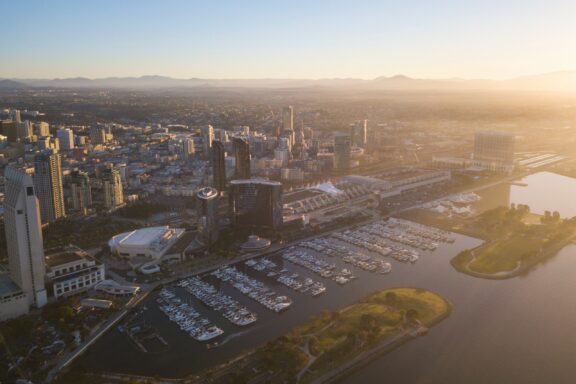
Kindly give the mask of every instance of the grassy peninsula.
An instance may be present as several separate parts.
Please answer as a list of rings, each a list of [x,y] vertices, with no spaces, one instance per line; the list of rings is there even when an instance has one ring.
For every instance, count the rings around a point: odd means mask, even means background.
[[[523,273],[536,264],[555,254],[573,239],[576,234],[576,218],[568,219],[561,219],[558,213],[547,212],[536,224],[533,220],[528,220],[530,213],[529,206],[521,205],[517,207],[513,206],[509,208],[501,207],[487,211],[472,220],[466,225],[468,232],[477,233],[489,241],[483,245],[474,249],[461,251],[452,261],[452,265],[459,271],[478,277],[493,278],[498,279],[512,277]]]

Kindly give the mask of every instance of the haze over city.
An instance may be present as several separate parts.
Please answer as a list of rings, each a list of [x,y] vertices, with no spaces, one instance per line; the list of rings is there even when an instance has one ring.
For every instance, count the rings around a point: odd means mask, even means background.
[[[565,1],[289,1],[97,1],[33,1],[1,3],[0,66],[0,384],[136,384],[188,383],[193,384],[346,384],[391,382],[403,384],[574,384],[576,324],[576,203],[576,51],[574,46],[576,3]]]

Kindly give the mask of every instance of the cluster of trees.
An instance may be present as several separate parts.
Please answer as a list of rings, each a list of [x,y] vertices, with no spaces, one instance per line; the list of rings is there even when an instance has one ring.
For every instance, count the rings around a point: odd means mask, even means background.
[[[544,216],[540,218],[540,220],[542,224],[549,224],[558,223],[561,221],[561,217],[559,212],[555,210],[552,214],[550,211],[546,210]]]
[[[283,336],[268,343],[258,351],[258,356],[264,365],[277,374],[277,379],[281,376],[288,382],[294,381],[296,374],[306,365],[308,358],[305,353],[301,350],[300,343],[300,339]]]
[[[44,248],[47,249],[65,245],[74,244],[86,248],[97,246],[106,241],[111,237],[119,233],[134,229],[134,225],[130,223],[126,223],[114,222],[108,218],[98,218],[91,220],[82,222],[78,222],[67,220],[62,220],[52,223],[43,231],[44,243]]]
[[[150,202],[136,202],[136,203],[125,207],[117,211],[116,214],[120,216],[133,219],[144,220],[148,218],[154,214],[166,211],[167,209],[166,205],[160,203]]]

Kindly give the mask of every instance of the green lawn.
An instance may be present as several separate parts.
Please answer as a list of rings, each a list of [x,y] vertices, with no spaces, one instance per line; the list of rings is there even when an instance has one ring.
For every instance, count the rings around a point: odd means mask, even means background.
[[[508,239],[494,241],[480,248],[474,252],[474,258],[468,266],[473,271],[488,274],[492,274],[511,271],[518,267],[522,261],[539,253],[542,247],[544,242],[543,238],[527,236],[521,234]]]
[[[312,352],[317,358],[303,378],[303,382],[309,382],[331,369],[361,353],[385,341],[410,326],[405,315],[410,312],[415,315],[414,325],[418,321],[423,325],[429,325],[449,310],[449,304],[440,296],[432,292],[420,289],[408,288],[394,288],[371,294],[357,303],[338,312],[330,314],[326,313],[310,323],[295,329],[288,337],[298,337],[304,343],[306,339],[301,336],[313,334]]]
[[[496,278],[503,278],[498,274],[505,274],[516,270],[521,271],[527,268],[549,254],[553,254],[568,240],[573,236],[576,229],[576,219],[563,220],[552,215],[537,216],[541,219],[536,220],[534,215],[530,214],[528,206],[521,206],[517,208],[507,208],[501,207],[487,211],[475,218],[469,219],[466,225],[471,230],[486,233],[488,241],[485,245],[473,250],[466,250],[457,255],[451,262],[454,267],[463,272],[483,274],[487,276],[492,275]]]

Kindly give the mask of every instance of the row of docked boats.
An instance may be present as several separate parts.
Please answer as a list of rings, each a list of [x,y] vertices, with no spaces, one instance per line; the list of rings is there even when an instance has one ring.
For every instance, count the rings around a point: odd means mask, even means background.
[[[222,314],[227,320],[236,325],[241,326],[245,326],[254,323],[257,319],[257,314],[251,312],[245,307],[241,305],[235,300],[215,288],[215,287],[196,276],[193,276],[180,280],[177,284],[210,308]]]
[[[340,257],[345,262],[367,271],[372,272],[376,272],[382,274],[386,274],[391,272],[392,268],[391,264],[378,258],[367,255],[357,253],[350,250],[350,247],[340,244],[334,240],[338,239],[350,244],[356,245],[362,247],[364,246],[364,242],[351,236],[347,233],[339,232],[328,238],[318,238],[306,243],[306,246],[318,252],[332,256]],[[375,249],[377,247],[371,247]]]
[[[299,246],[293,246],[288,249],[282,254],[282,258],[293,263],[309,270],[324,278],[331,279],[341,285],[348,283],[357,278],[347,269],[338,270],[335,264],[331,264],[309,253],[303,248]]]
[[[211,274],[220,280],[225,282],[229,282],[233,287],[242,293],[261,304],[267,308],[275,312],[280,312],[289,308],[293,304],[292,300],[288,297],[277,293],[261,282],[248,276],[234,267],[230,265],[229,267],[221,268],[214,271]]]
[[[198,341],[208,341],[221,335],[225,332],[220,328],[213,324],[207,319],[200,316],[199,312],[195,310],[193,306],[188,303],[184,302],[173,292],[164,287],[159,293],[157,300],[160,309],[169,319],[177,324],[181,330],[186,332],[193,338]]]
[[[284,285],[298,292],[308,294],[315,297],[318,296],[326,291],[326,287],[320,282],[315,282],[310,278],[301,279],[297,273],[294,273],[285,268],[281,268],[274,262],[266,258],[262,258],[260,259],[251,259],[246,261],[245,264],[253,269],[267,274],[267,277],[272,278]]]
[[[415,263],[419,258],[418,252],[412,249],[400,246],[396,244],[392,244],[378,235],[373,233],[370,228],[363,228],[359,230],[339,232],[332,235],[332,239],[337,239],[345,242],[376,253],[382,256],[389,256],[400,262],[406,262]]]
[[[456,239],[450,232],[416,223],[401,219],[391,218],[385,224],[390,228],[399,228],[406,233],[424,239],[442,243],[454,243]]]

